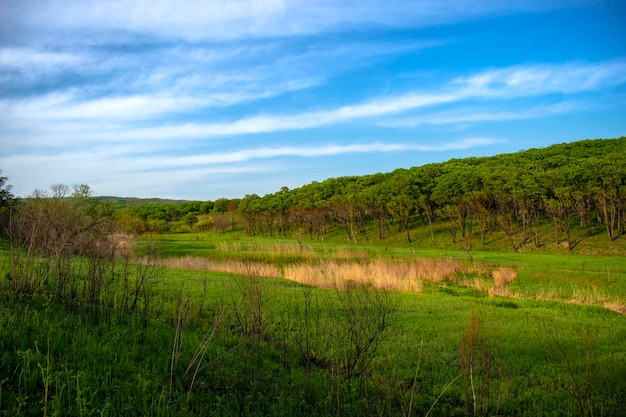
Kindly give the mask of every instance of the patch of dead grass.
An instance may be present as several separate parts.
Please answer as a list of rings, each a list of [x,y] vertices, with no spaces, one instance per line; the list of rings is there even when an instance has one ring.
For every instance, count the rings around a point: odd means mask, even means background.
[[[517,276],[517,272],[510,268],[501,267],[491,272],[491,274],[494,280],[494,286],[488,291],[491,296],[509,296],[508,286]]]
[[[382,260],[373,260],[366,263],[342,262],[331,260],[322,261],[318,263],[292,265],[285,268],[284,278],[305,284],[326,288],[341,288],[346,285],[354,285],[365,286],[383,290],[391,290],[416,293],[421,292],[424,281],[442,281],[451,278],[461,270],[461,264],[453,260],[417,259],[410,262],[394,262]]]
[[[282,274],[279,268],[267,263],[247,261],[232,260],[222,261],[213,261],[208,258],[189,256],[184,257],[168,258],[162,261],[164,266],[177,269],[183,269],[204,270],[230,273],[240,275],[268,277],[281,277]]]
[[[181,269],[208,270],[243,275],[267,277],[280,277],[307,285],[325,288],[339,289],[357,286],[362,286],[385,290],[390,290],[415,293],[422,292],[423,282],[438,282],[455,279],[456,275],[463,270],[463,266],[460,262],[453,260],[429,259],[415,259],[409,262],[397,262],[377,259],[366,262],[343,262],[335,260],[320,260],[316,262],[305,262],[287,266],[283,270],[269,263],[234,260],[216,261],[201,257],[187,256],[162,260],[165,267]]]

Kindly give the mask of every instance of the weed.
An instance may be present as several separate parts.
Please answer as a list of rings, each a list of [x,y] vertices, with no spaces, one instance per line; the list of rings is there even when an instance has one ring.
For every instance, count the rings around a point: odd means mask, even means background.
[[[490,293],[490,295],[503,296],[509,295],[508,289],[508,285],[516,278],[517,274],[515,270],[508,268],[498,268],[492,272],[494,283],[493,289]]]
[[[485,332],[483,324],[478,312],[473,309],[468,323],[461,333],[461,342],[459,348],[459,357],[465,378],[465,398],[467,413],[475,416],[482,415],[499,414],[500,402],[500,396],[501,358],[496,345],[497,341],[495,334],[490,335]],[[495,394],[496,400],[496,406],[492,405],[491,400]],[[492,385],[493,379],[495,379],[496,387],[494,395]],[[471,392],[471,402],[467,399]]]

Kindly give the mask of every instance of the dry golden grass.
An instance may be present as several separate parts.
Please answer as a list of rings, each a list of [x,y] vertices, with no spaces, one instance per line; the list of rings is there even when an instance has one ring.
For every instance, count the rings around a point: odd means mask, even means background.
[[[267,277],[280,277],[304,284],[325,288],[341,289],[349,287],[362,286],[385,290],[390,290],[417,293],[421,291],[425,281],[436,282],[455,279],[458,272],[462,270],[462,264],[454,260],[416,259],[409,262],[396,262],[381,260],[373,260],[367,263],[351,262],[341,262],[334,260],[321,260],[315,263],[311,262],[297,264],[288,266],[282,271],[277,267],[268,263],[232,260],[222,261],[214,261],[200,257],[187,256],[162,260],[165,267],[181,269],[209,270],[244,275]]]
[[[594,286],[590,288],[574,288],[573,295],[571,301],[578,304],[601,305],[608,309],[615,311],[621,314],[626,314],[626,306],[623,301],[613,296],[608,295],[603,289]]]
[[[325,251],[321,254],[335,259],[327,259],[316,256],[312,248],[291,243],[259,244],[244,244],[240,241],[228,244],[224,243],[216,245],[216,249],[230,251],[249,251],[271,253],[308,253],[307,260],[281,268],[270,263],[234,260],[216,261],[201,257],[190,256],[164,259],[162,265],[173,268],[215,271],[239,275],[282,278],[308,285],[331,289],[344,289],[358,287],[366,287],[384,290],[418,293],[422,291],[424,283],[448,281],[485,292],[492,296],[539,299],[600,306],[626,315],[626,306],[622,300],[610,296],[598,288],[575,288],[571,296],[565,297],[548,288],[538,294],[525,294],[511,292],[507,286],[517,278],[517,271],[509,267],[501,267],[490,271],[491,268],[477,264],[472,265],[452,259],[413,259],[409,261],[398,261],[379,259],[368,260],[368,254],[362,251],[343,247]],[[120,251],[132,248],[132,238],[124,236],[115,236],[115,244]]]
[[[288,266],[284,272],[284,278],[305,284],[326,288],[342,288],[346,286],[365,286],[378,289],[399,291],[416,293],[421,291],[425,281],[442,281],[451,278],[461,270],[461,264],[453,260],[417,259],[410,262],[393,262],[382,260],[373,260],[367,263],[341,262],[329,260],[313,264],[303,264]]]
[[[215,245],[215,250],[237,252],[246,251],[253,252],[276,253],[290,254],[303,253],[313,253],[313,249],[307,245],[303,245],[301,246],[295,243],[276,243],[270,244],[248,243],[245,244],[241,242],[228,243],[222,242]]]
[[[205,270],[223,272],[241,275],[269,277],[282,277],[280,269],[270,264],[258,262],[231,260],[218,262],[209,260],[210,259],[199,257],[187,256],[185,257],[168,258],[162,261],[164,266],[177,269],[184,269]]]
[[[511,298],[533,299],[540,300],[546,300],[585,305],[594,305],[603,307],[621,314],[626,315],[626,306],[621,299],[608,295],[605,291],[598,287],[586,288],[578,288],[574,287],[572,296],[564,296],[556,291],[556,289],[547,289],[539,293],[531,295],[522,293],[505,291],[501,293],[497,293],[494,291],[489,291],[490,295],[496,295],[505,296]]]
[[[135,240],[134,240],[133,236],[125,234],[120,233],[118,234],[107,235],[108,244],[112,245],[114,249],[116,255],[120,256],[124,256],[130,254],[135,249],[137,245]]]
[[[623,315],[626,315],[626,306],[622,303],[616,302],[618,303],[607,303],[603,304],[604,307],[608,309],[616,312]]]
[[[492,287],[489,291],[490,296],[509,296],[508,285],[517,277],[517,273],[514,269],[506,268],[502,267],[493,271],[492,274],[494,281],[493,289]]]
[[[575,288],[572,297],[565,298],[553,291],[547,290],[539,294],[530,295],[510,292],[508,286],[517,276],[517,272],[510,268],[501,267],[490,272],[493,281],[489,278],[487,270],[479,270],[459,261],[448,259],[414,259],[408,262],[393,261],[377,259],[366,262],[329,260],[319,259],[315,262],[305,262],[287,266],[283,270],[269,263],[236,260],[216,261],[201,257],[188,256],[164,259],[162,265],[172,268],[216,271],[239,275],[282,278],[308,285],[330,289],[343,289],[363,287],[412,293],[421,293],[425,282],[453,281],[458,284],[486,292],[491,296],[500,296],[514,298],[529,298],[592,305],[600,305],[622,314],[626,314],[626,307],[621,300],[611,297],[600,288],[582,289]],[[472,277],[461,277],[466,272],[479,273]]]
[[[476,289],[480,291],[486,292],[492,295],[493,289],[493,284],[490,279],[486,278],[482,276],[478,276],[471,278],[465,278],[458,281],[457,283],[463,286]]]
[[[335,255],[338,257],[348,259],[367,259],[369,256],[366,251],[360,250],[354,248],[346,247],[339,247],[334,250]]]

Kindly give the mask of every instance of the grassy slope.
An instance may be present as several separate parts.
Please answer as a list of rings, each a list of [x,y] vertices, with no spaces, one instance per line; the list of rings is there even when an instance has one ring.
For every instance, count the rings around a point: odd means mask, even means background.
[[[398,309],[388,339],[382,346],[376,364],[378,378],[404,385],[408,395],[408,386],[419,362],[421,367],[417,381],[419,394],[416,398],[416,408],[424,412],[449,382],[458,375],[460,369],[458,352],[462,332],[467,326],[473,310],[481,317],[484,332],[492,339],[498,350],[498,359],[502,364],[501,382],[507,397],[502,414],[532,415],[538,412],[536,407],[559,408],[563,416],[572,412],[569,402],[572,380],[562,367],[562,361],[552,359],[551,354],[558,354],[549,337],[555,330],[566,348],[568,359],[578,368],[585,366],[585,355],[589,352],[594,362],[594,402],[602,398],[601,389],[610,397],[626,387],[620,377],[625,374],[626,345],[622,337],[626,332],[626,321],[623,316],[599,307],[571,305],[549,301],[510,299],[486,296],[477,291],[458,286],[428,286],[421,295],[395,294]],[[183,287],[197,296],[205,291],[214,294],[229,288],[230,277],[225,274],[205,274],[195,271],[178,271],[176,279],[163,281],[168,293]],[[270,280],[273,300],[269,309],[284,322],[291,306],[303,297],[303,287],[280,280]],[[441,404],[440,415],[444,415],[463,395],[462,384],[456,384],[446,393],[448,404]],[[328,290],[313,290],[320,300],[332,300],[335,292]],[[272,329],[275,338],[281,338],[281,329],[277,327]],[[590,341],[590,349],[586,350],[586,342]]]
[[[513,252],[507,239],[501,234],[493,233],[488,236],[487,245],[483,247],[478,237],[453,243],[445,224],[438,224],[435,229],[435,243],[431,241],[429,228],[425,225],[415,224],[411,231],[412,243],[407,242],[405,232],[398,233],[394,230],[383,240],[377,238],[376,231],[368,228],[367,238],[360,234],[358,245],[350,244],[343,230],[332,228],[323,242],[306,239],[304,244],[307,251],[300,251],[295,240],[288,235],[277,238],[259,237],[247,237],[241,230],[222,234],[208,232],[185,234],[155,235],[154,240],[166,256],[202,256],[218,260],[236,258],[279,264],[306,262],[316,256],[320,257],[337,256],[337,252],[355,259],[409,259],[417,257],[469,260],[486,266],[508,266],[516,269],[518,277],[510,286],[511,293],[520,297],[561,299],[590,304],[626,306],[626,239],[622,237],[610,243],[600,229],[595,236],[583,239],[570,251],[552,242],[554,232],[551,224],[542,225],[541,234],[543,244],[539,249],[528,243],[518,252]],[[575,227],[572,234],[582,234]],[[294,249],[287,252],[284,247]]]
[[[266,308],[270,321],[268,337],[278,343],[257,345],[252,352],[227,331],[216,337],[206,359],[210,366],[199,375],[198,387],[191,396],[169,396],[171,350],[175,332],[176,305],[182,298],[190,300],[189,323],[180,356],[178,378],[185,384],[184,371],[220,304],[230,305],[236,287],[230,274],[203,271],[167,269],[159,282],[153,305],[158,314],[144,332],[134,319],[119,318],[93,329],[81,311],[59,309],[53,304],[16,301],[3,297],[0,306],[0,354],[3,363],[0,378],[0,415],[40,415],[45,403],[45,380],[50,382],[48,410],[70,415],[120,415],[135,412],[143,415],[210,414],[243,403],[243,412],[270,415],[298,414],[294,398],[308,397],[299,414],[337,415],[337,406],[329,396],[337,382],[329,369],[302,369],[296,358],[275,346],[294,345],[302,335],[294,311],[309,290],[319,303],[322,315],[332,321],[336,293],[330,290],[312,289],[280,279],[264,279],[263,284],[271,296]],[[490,377],[499,381],[501,396],[500,415],[571,415],[578,412],[572,393],[577,385],[586,386],[585,369],[592,370],[590,398],[595,407],[604,402],[614,408],[604,410],[607,415],[626,412],[614,402],[626,389],[626,342],[626,320],[624,316],[599,307],[532,299],[490,297],[482,291],[452,283],[426,285],[421,294],[393,294],[397,309],[388,338],[380,347],[369,383],[372,399],[393,395],[384,405],[385,415],[406,415],[416,366],[420,366],[414,389],[413,415],[424,415],[448,383],[460,374],[459,347],[473,312],[478,315],[501,370]],[[306,241],[309,251],[300,252],[294,239],[246,238],[242,231],[223,234],[202,233],[145,237],[156,242],[166,256],[204,256],[216,259],[245,259],[283,264],[309,261],[313,255],[363,261],[368,258],[408,259],[415,257],[449,257],[487,265],[508,265],[520,271],[509,289],[527,297],[545,298],[548,293],[572,300],[595,291],[597,296],[626,301],[626,257],[597,255],[601,235],[582,242],[570,253],[559,246],[547,244],[538,251],[508,252],[506,239],[492,235],[485,250],[475,242],[470,250],[451,244],[446,231],[441,227],[432,246],[425,227],[415,227],[413,244],[407,243],[403,234],[352,246],[341,230],[331,232],[324,242]],[[462,415],[464,407],[464,383],[462,377],[445,392],[436,407],[435,415]],[[363,412],[365,408],[344,392],[341,407],[342,413]],[[244,389],[257,397],[231,398],[242,390],[237,383],[256,380],[274,382]],[[602,252],[624,254],[624,238],[603,247]],[[574,374],[568,373],[567,361],[576,369]],[[222,392],[215,386],[232,387]],[[363,394],[354,386],[354,396]]]

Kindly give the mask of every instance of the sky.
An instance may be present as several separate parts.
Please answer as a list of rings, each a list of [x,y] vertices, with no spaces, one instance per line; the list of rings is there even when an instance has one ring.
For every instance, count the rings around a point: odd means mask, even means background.
[[[335,177],[370,174],[473,156],[487,156],[589,138],[610,138],[626,136],[626,3],[620,0],[203,0],[171,1],[165,0],[0,0],[0,169],[17,196],[26,196],[55,184],[88,184],[95,195],[206,200],[272,193]]]

